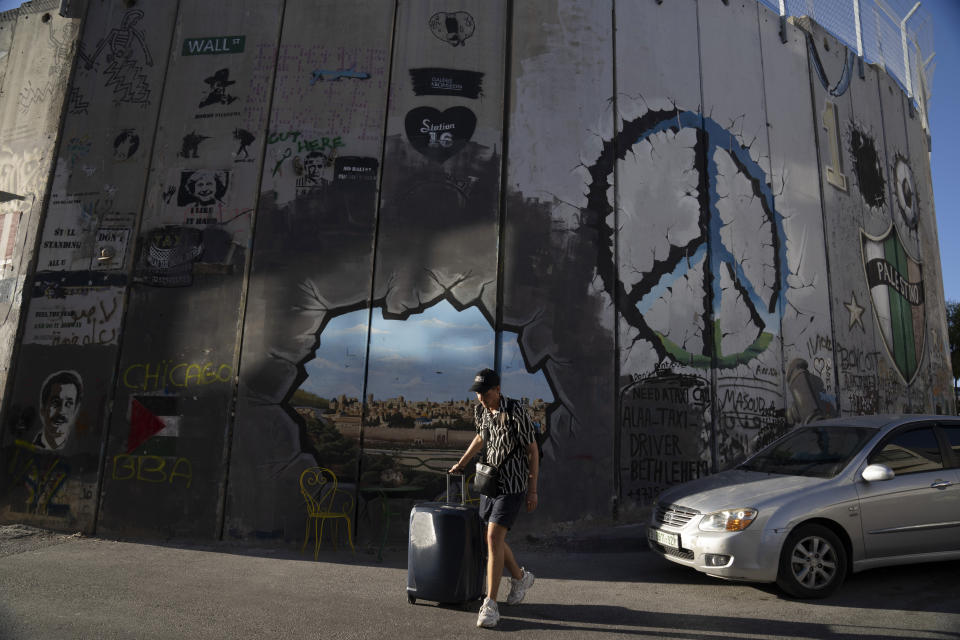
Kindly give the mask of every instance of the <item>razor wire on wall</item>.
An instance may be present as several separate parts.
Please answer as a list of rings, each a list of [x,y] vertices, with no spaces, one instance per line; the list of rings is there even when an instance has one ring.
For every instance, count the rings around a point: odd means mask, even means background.
[[[808,16],[833,34],[866,62],[883,66],[891,76],[897,80],[921,114],[924,127],[928,129],[926,104],[931,96],[934,61],[933,25],[929,14],[917,0],[757,0],[783,16]]]

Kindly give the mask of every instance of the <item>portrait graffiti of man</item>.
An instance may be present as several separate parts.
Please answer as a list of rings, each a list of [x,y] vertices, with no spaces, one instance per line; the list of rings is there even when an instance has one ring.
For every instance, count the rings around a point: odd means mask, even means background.
[[[332,164],[330,157],[325,153],[318,151],[308,153],[301,163],[296,184],[299,194],[307,190],[324,186],[329,181],[323,175],[326,168]]]
[[[229,69],[225,68],[217,71],[214,75],[207,78],[203,81],[209,86],[209,91],[205,98],[199,103],[199,107],[203,108],[213,104],[230,104],[238,98],[228,93],[228,87],[237,82],[229,79]]]
[[[62,450],[73,434],[82,398],[82,380],[76,371],[62,370],[49,375],[42,386],[40,396],[40,415],[41,429],[33,443],[36,447],[52,450]]]

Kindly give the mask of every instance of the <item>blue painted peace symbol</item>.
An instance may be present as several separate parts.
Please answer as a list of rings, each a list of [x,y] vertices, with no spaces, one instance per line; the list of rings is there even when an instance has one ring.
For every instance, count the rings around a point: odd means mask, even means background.
[[[587,226],[595,228],[600,236],[598,258],[599,274],[623,319],[637,330],[640,337],[650,341],[661,360],[669,358],[681,364],[701,368],[731,368],[750,361],[767,348],[777,333],[785,306],[789,273],[782,216],[774,208],[774,197],[763,170],[750,156],[749,148],[740,143],[737,136],[712,119],[697,112],[675,110],[671,111],[649,111],[635,120],[625,122],[621,131],[606,144],[598,161],[589,168],[592,178],[588,194],[588,207],[584,213]],[[665,130],[677,133],[684,129],[696,130],[695,169],[698,173],[699,235],[684,245],[672,245],[666,257],[655,261],[652,268],[628,287],[619,277],[613,253],[614,231],[608,219],[613,209],[606,197],[614,164],[636,145]],[[753,283],[721,235],[724,224],[719,212],[717,151],[725,153],[748,181],[760,204],[763,218],[769,224],[773,282],[764,284],[766,291]],[[703,266],[706,277],[705,303],[702,319],[703,353],[688,351],[648,325],[644,315],[672,284],[693,269]],[[737,295],[746,307],[752,323],[759,330],[756,339],[742,351],[724,354],[718,313],[725,295]],[[725,291],[721,284],[722,269],[733,284]]]

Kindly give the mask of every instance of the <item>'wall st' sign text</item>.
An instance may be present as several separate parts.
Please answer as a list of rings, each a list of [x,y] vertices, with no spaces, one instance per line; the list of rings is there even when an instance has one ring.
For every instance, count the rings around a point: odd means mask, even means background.
[[[245,36],[224,36],[222,37],[192,38],[185,39],[183,44],[182,55],[186,56],[195,55],[232,54],[244,52]]]

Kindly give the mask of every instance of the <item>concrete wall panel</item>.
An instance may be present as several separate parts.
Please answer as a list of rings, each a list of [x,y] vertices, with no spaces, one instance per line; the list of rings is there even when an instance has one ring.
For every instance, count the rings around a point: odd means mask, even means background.
[[[509,122],[510,161],[507,166],[503,270],[503,353],[504,393],[531,398],[535,421],[545,421],[549,434],[539,485],[540,505],[535,513],[540,519],[569,520],[578,517],[573,502],[585,504],[594,515],[607,515],[616,472],[610,446],[614,416],[614,321],[610,295],[596,274],[613,277],[612,259],[598,263],[611,237],[610,205],[597,201],[612,195],[612,158],[605,156],[613,136],[612,103],[605,98],[613,95],[613,68],[609,63],[614,48],[611,2],[582,3],[563,1],[514,3]],[[582,53],[571,70],[568,53],[575,46]],[[550,408],[537,406],[536,399],[554,403]]]
[[[883,288],[874,290],[868,283],[866,264],[884,252],[877,240],[871,238],[881,239],[891,232],[891,204],[889,198],[889,171],[887,162],[883,110],[878,83],[881,75],[877,67],[865,66],[863,80],[855,73],[850,84],[851,110],[849,116],[839,116],[843,162],[848,168],[850,194],[860,205],[859,240],[855,242],[853,229],[842,250],[848,253],[850,270],[846,272],[844,283],[849,291],[835,291],[835,295],[847,297],[842,307],[836,305],[838,344],[846,354],[854,354],[853,358],[841,358],[841,373],[859,368],[853,375],[843,378],[853,386],[865,380],[861,375],[866,374],[875,380],[875,387],[866,389],[864,407],[858,412],[873,413],[894,409],[884,402],[888,395],[884,387],[898,384],[885,344],[889,340],[882,333],[890,330],[890,301]],[[865,331],[858,333],[858,326],[850,326],[858,311],[853,301],[860,303],[861,297],[866,301],[861,303],[870,310],[862,315]],[[849,316],[846,336],[842,333],[844,316]],[[859,254],[851,248],[860,248]]]
[[[98,483],[98,462],[113,389],[112,383],[120,342],[127,278],[131,262],[129,248],[140,212],[160,95],[153,89],[162,85],[176,2],[153,3],[145,10],[133,10],[114,4],[92,4],[77,51],[78,66],[69,91],[51,195],[40,236],[37,270],[23,330],[23,347],[20,354],[21,370],[10,399],[18,407],[35,407],[40,417],[35,433],[20,433],[21,439],[36,446],[55,447],[60,469],[70,468],[67,494],[77,502],[60,502],[61,526],[92,533]],[[81,399],[75,426],[66,421],[61,437],[42,437],[46,408],[40,390],[45,380],[56,380],[64,371],[76,376]],[[62,347],[68,345],[71,357],[67,358]]]
[[[927,333],[923,366],[930,380],[929,401],[925,409],[935,413],[956,414],[956,407],[949,357],[949,341],[947,337],[946,312],[942,270],[929,159],[929,139],[923,128],[920,113],[908,111],[906,119],[907,142],[909,149],[909,166],[915,190],[911,203],[907,197],[910,183],[899,182],[902,193],[895,194],[898,199],[904,195],[902,204],[908,212],[911,204],[916,213],[923,268],[925,312]]]
[[[816,126],[808,83],[796,81],[809,73],[806,34],[791,23],[787,23],[787,43],[781,41],[779,16],[761,6],[759,20],[770,153],[770,181],[775,208],[781,219],[786,242],[787,289],[782,319],[783,369],[785,388],[785,425],[795,425],[837,414],[836,383],[828,282],[828,269],[821,203]]]
[[[838,404],[842,414],[868,414],[877,411],[877,358],[874,315],[863,273],[861,234],[865,217],[881,215],[864,211],[882,208],[884,178],[880,156],[871,155],[871,150],[882,153],[882,137],[879,144],[873,142],[882,129],[869,129],[866,123],[855,129],[852,94],[876,89],[874,76],[866,69],[866,79],[861,79],[857,73],[855,56],[815,23],[804,20],[798,23],[809,35],[807,45],[811,68],[809,76],[812,95],[813,123],[816,132],[823,206],[833,333],[819,345],[833,350],[838,389]]]
[[[57,167],[38,258],[38,271],[81,271],[86,270],[127,272],[132,264],[131,247],[143,199],[170,44],[170,34],[178,3],[167,0],[132,10],[118,3],[91,3],[78,51],[78,66],[69,93],[62,141],[57,158]]]
[[[303,1],[286,3],[262,182],[242,355],[237,417],[232,448],[226,528],[229,536],[302,536],[303,504],[296,485],[302,469],[316,463],[335,470],[341,481],[355,481],[357,445],[338,429],[348,424],[358,431],[360,416],[342,408],[337,416],[324,414],[330,400],[342,395],[362,399],[382,133],[386,107],[393,14],[377,0],[350,3]]]
[[[878,96],[882,111],[888,195],[888,230],[892,225],[896,238],[890,237],[885,243],[884,260],[915,286],[920,295],[902,295],[886,283],[873,286],[871,292],[875,301],[880,297],[885,297],[889,305],[889,317],[878,317],[881,328],[878,348],[888,354],[879,368],[879,381],[881,401],[887,412],[915,412],[932,411],[929,394],[930,382],[926,367],[926,305],[922,294],[925,263],[919,230],[919,213],[914,207],[916,178],[911,165],[905,125],[906,97],[895,82],[884,74],[878,74]],[[874,284],[875,271],[868,264],[867,273],[870,284]]]
[[[11,10],[0,13],[0,89],[2,89],[10,52],[16,27],[19,10]]]
[[[388,316],[404,317],[445,297],[462,306],[477,304],[491,323],[495,315],[497,252],[497,211],[502,139],[504,37],[506,30],[505,2],[466,2],[458,12],[449,13],[441,1],[413,0],[399,4],[390,103],[387,122],[385,168],[383,182],[374,299],[382,300]],[[440,65],[469,74],[460,84],[481,83],[481,92],[445,90],[443,78],[457,74],[439,74],[437,86],[421,87],[417,75]]]
[[[470,384],[477,370],[495,365],[495,324],[497,297],[500,179],[503,145],[504,56],[507,21],[506,2],[471,0],[452,7],[441,0],[412,0],[398,3],[389,109],[387,114],[384,165],[373,289],[373,300],[367,390],[371,425],[421,429],[423,433],[411,432],[398,447],[420,460],[402,469],[385,454],[385,441],[375,430],[366,431],[361,483],[383,486],[410,484],[424,487],[426,496],[444,491],[443,472],[457,459],[471,438]],[[453,402],[447,412],[438,403]]]
[[[14,33],[4,60],[3,99],[0,103],[0,189],[14,198],[0,205],[0,307],[3,312],[0,328],[0,389],[7,390],[9,370],[20,323],[25,283],[35,258],[35,247],[38,229],[46,203],[49,176],[58,137],[63,104],[73,62],[80,20],[60,18],[56,10],[58,3],[47,0],[29,3],[16,13],[15,27],[9,15],[3,22],[5,32],[12,29]]]
[[[650,503],[663,486],[708,473],[711,464],[712,396],[709,343],[705,338],[710,310],[705,294],[709,215],[707,198],[701,192],[705,180],[696,3],[683,1],[659,5],[655,3],[617,3],[616,73],[618,124],[615,140],[605,152],[615,154],[616,211],[607,217],[608,228],[616,230],[616,287],[610,291],[618,312],[619,372],[615,446],[620,498],[625,512]]]
[[[473,437],[471,376],[484,365],[501,369],[505,395],[523,399],[547,437],[538,511],[521,522],[532,528],[608,516],[640,520],[659,489],[733,464],[791,426],[834,413],[953,409],[926,140],[900,91],[881,69],[867,67],[861,79],[855,56],[809,19],[796,19],[780,41],[779,17],[752,0],[721,2],[468,1],[454,7],[437,0],[274,0],[231,4],[91,2],[80,46],[54,0],[39,0],[0,20],[0,191],[24,196],[0,205],[0,384],[4,385],[0,519],[118,535],[300,539],[304,513],[297,480],[305,466],[334,468],[358,516],[353,533],[361,545],[401,539],[405,521],[388,528],[378,501],[389,496],[395,510],[442,493],[444,472]]]
[[[780,322],[784,311],[789,278],[783,215],[776,210],[771,182],[757,2],[742,0],[729,3],[698,3],[706,153],[705,164],[710,201],[709,238],[707,276],[713,320],[709,330],[716,380],[715,465],[724,469],[756,450],[758,444],[784,432],[783,372]]]
[[[219,532],[225,475],[225,450],[235,386],[245,270],[259,183],[261,155],[283,5],[281,1],[236,3],[228,13],[215,5],[181,4],[172,41],[173,53],[165,84],[133,278],[127,326],[160,325],[145,339],[124,341],[105,467],[100,527],[110,533],[159,532],[169,535],[215,536]]]
[[[88,379],[94,400],[81,407],[77,376],[91,371],[82,367],[72,347],[56,349],[57,357],[30,344],[20,347],[21,313],[32,298],[48,302],[51,288],[40,279],[33,280],[33,291],[25,289],[31,277],[38,234],[48,195],[48,184],[60,128],[62,110],[73,63],[80,20],[60,18],[56,2],[32,2],[13,13],[18,21],[2,20],[5,44],[3,92],[0,102],[0,191],[10,194],[0,206],[0,314],[0,388],[8,392],[1,410],[5,428],[2,441],[2,519],[32,522],[57,528],[68,527],[90,530],[92,521],[97,463],[96,428],[104,408],[96,403],[104,382]],[[46,448],[35,440],[45,425],[54,441]],[[55,307],[71,293],[54,285]],[[15,380],[7,379],[17,352],[21,357]],[[54,376],[58,369],[72,371],[68,378]],[[28,332],[25,342],[39,342]],[[28,329],[37,323],[27,320]]]

